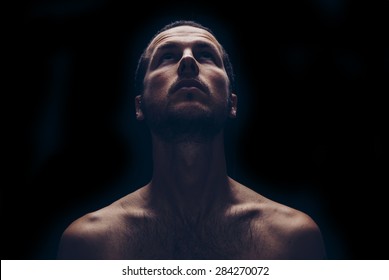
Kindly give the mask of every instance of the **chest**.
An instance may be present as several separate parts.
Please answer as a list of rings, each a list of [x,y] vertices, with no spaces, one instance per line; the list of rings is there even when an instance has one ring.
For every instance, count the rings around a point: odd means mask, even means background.
[[[247,259],[258,251],[258,240],[253,237],[256,230],[249,222],[234,222],[208,221],[191,225],[167,221],[143,221],[131,226],[131,230],[123,236],[121,240],[120,253],[127,259]]]

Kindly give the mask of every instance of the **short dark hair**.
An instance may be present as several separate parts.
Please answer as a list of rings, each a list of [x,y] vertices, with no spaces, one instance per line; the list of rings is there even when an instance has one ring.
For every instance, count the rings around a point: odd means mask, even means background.
[[[203,29],[211,33],[216,39],[216,36],[212,30],[195,21],[191,20],[178,20],[167,24],[158,31],[154,35],[147,46],[143,51],[138,61],[138,64],[135,73],[135,94],[143,93],[143,80],[147,70],[147,66],[149,62],[149,58],[146,55],[146,51],[149,45],[153,40],[157,36],[161,33],[169,29],[179,26],[185,26],[185,25]],[[229,89],[231,94],[235,89],[235,79],[232,64],[229,58],[228,54],[222,45],[220,43],[222,50],[222,56],[223,62],[227,75],[229,79],[230,83]]]

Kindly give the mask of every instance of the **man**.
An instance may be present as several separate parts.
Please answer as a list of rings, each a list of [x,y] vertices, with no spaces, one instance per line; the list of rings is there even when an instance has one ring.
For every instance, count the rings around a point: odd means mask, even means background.
[[[233,90],[233,71],[227,54],[210,29],[192,21],[178,21],[164,27],[152,39],[142,55],[138,65],[136,80],[140,81],[139,94],[135,99],[136,115],[137,120],[146,122],[151,131],[153,154],[153,174],[150,182],[146,185],[102,209],[84,216],[73,222],[64,232],[59,247],[58,258],[64,259],[325,259],[325,251],[320,231],[316,223],[306,214],[268,199],[229,177],[227,173],[223,139],[223,130],[228,118],[235,118],[237,110],[237,97]]]

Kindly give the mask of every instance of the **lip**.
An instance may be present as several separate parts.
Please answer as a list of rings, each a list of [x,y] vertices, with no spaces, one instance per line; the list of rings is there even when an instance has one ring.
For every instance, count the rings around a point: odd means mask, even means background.
[[[174,93],[180,90],[189,91],[194,91],[199,90],[204,93],[207,93],[207,91],[203,84],[197,80],[193,79],[187,79],[179,81],[174,87],[173,87],[171,92]]]

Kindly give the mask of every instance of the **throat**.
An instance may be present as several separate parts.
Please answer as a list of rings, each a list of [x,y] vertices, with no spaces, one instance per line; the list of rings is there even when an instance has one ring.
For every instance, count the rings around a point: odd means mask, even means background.
[[[224,155],[224,148],[221,140],[223,135],[221,135],[210,141],[200,143],[196,141],[175,143],[167,143],[157,138],[154,138],[153,145],[154,168],[153,177],[148,187],[149,195],[152,199],[150,205],[156,205],[160,209],[168,209],[169,211],[178,213],[183,217],[187,215],[199,216],[214,209],[216,205],[224,205],[231,195],[231,188],[227,174]]]
[[[153,188],[169,194],[169,196],[186,201],[209,199],[216,194],[226,190],[227,180],[224,158],[221,154],[218,149],[214,150],[213,143],[203,143],[183,142],[179,144],[172,146],[165,145],[161,148],[162,144],[155,149],[155,160],[153,178],[152,182]]]

